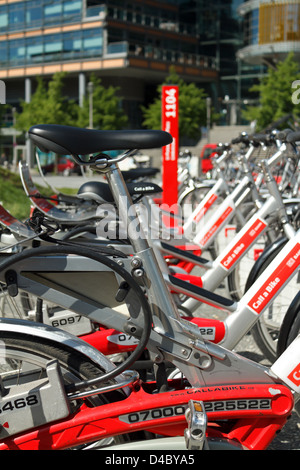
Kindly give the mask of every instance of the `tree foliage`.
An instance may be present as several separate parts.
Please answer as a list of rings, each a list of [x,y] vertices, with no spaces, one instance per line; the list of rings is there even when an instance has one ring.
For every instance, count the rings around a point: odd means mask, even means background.
[[[37,77],[37,87],[29,103],[21,102],[22,111],[16,115],[16,126],[18,130],[27,131],[33,124],[49,124],[72,125],[80,127],[88,127],[89,123],[89,101],[87,96],[85,100],[82,108],[74,101],[63,95],[64,80],[66,77],[66,73],[56,73],[47,85],[41,77]],[[127,123],[127,117],[124,113],[121,104],[121,99],[116,95],[117,89],[111,86],[107,88],[101,85],[101,80],[97,78],[93,75],[90,79],[94,83],[93,96],[93,122],[95,128],[112,130],[124,127]]]
[[[124,112],[122,106],[121,98],[117,96],[118,87],[109,86],[108,89],[101,84],[101,79],[97,78],[93,73],[89,79],[93,84],[93,127],[97,129],[106,130],[115,130],[124,128],[127,124],[128,118]],[[87,127],[89,124],[89,98],[87,95],[84,100],[83,107],[78,108],[78,116],[77,125],[80,127]]]
[[[292,98],[293,91],[292,86],[293,81],[300,79],[299,69],[299,65],[294,59],[293,53],[290,53],[285,60],[278,63],[276,69],[269,68],[267,75],[260,80],[259,84],[253,86],[249,91],[258,92],[259,98],[259,106],[249,106],[243,113],[244,117],[250,121],[256,121],[256,126],[258,130],[265,128],[271,123],[290,113],[295,115],[299,114],[299,106],[293,103]]]
[[[204,90],[199,88],[193,83],[186,84],[183,79],[179,77],[174,68],[170,67],[170,72],[163,84],[158,87],[157,90],[158,97],[147,107],[143,106],[142,109],[144,119],[143,124],[146,128],[153,129],[161,129],[161,99],[162,85],[166,85],[170,84],[179,86],[179,136],[199,139],[201,136],[201,126],[206,126],[206,94]]]
[[[47,86],[45,82],[41,77],[37,77],[37,88],[29,103],[23,101],[21,104],[22,111],[16,114],[16,129],[23,131],[27,131],[32,125],[39,124],[55,124],[74,125],[76,121],[76,107],[74,101],[67,99],[62,93],[64,83],[63,81],[66,75],[65,73],[56,73]]]

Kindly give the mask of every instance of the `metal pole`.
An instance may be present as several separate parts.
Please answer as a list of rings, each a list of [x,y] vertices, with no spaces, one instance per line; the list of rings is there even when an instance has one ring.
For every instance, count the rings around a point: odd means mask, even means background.
[[[210,136],[211,118],[211,98],[209,97],[206,98],[206,102],[207,120],[207,143],[211,142],[210,141]]]
[[[88,83],[89,102],[89,128],[92,129],[93,129],[93,92],[94,84],[91,82]]]

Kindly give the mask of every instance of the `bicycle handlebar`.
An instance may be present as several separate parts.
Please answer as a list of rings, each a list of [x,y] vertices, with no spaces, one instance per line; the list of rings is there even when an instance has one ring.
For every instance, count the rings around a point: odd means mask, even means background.
[[[292,131],[287,135],[286,140],[289,143],[294,143],[298,141],[300,141],[300,131],[296,131],[294,132]]]
[[[282,130],[278,132],[277,137],[280,140],[284,142],[286,141],[288,135],[293,132],[292,129],[288,128],[283,130]]]
[[[250,137],[251,142],[253,142],[259,144],[259,145],[262,144],[265,146],[269,146],[273,145],[274,141],[274,135],[272,134],[263,134],[257,133],[259,134],[254,134],[251,136]]]
[[[243,133],[241,135],[231,140],[231,144],[233,144],[244,143],[248,145],[250,143],[248,135],[249,134]]]

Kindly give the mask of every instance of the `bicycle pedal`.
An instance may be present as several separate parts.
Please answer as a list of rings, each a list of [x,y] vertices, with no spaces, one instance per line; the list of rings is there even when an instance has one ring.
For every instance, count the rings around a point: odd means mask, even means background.
[[[7,388],[4,389],[2,382],[2,390],[5,390],[5,394],[0,397],[0,439],[43,425],[67,417],[71,413],[69,402],[66,395],[60,368],[59,364],[55,359],[48,363],[46,368],[47,376],[41,379],[31,380],[38,372],[33,370],[18,373],[19,384],[10,386],[11,374],[4,378],[3,383],[7,382]]]
[[[196,401],[190,400],[188,403],[188,407],[185,414],[188,425],[188,427],[184,432],[186,446],[188,450],[203,450],[208,449],[207,438],[206,440],[207,417],[204,407],[203,401]]]

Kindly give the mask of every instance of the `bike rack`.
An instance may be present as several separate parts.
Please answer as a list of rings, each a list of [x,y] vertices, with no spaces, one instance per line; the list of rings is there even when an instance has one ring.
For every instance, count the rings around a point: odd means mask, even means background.
[[[29,168],[27,163],[21,162],[19,164],[20,177],[26,194],[30,199],[32,203],[36,208],[50,219],[54,219],[57,223],[70,224],[81,223],[96,218],[96,209],[85,206],[80,208],[76,207],[74,213],[61,210],[42,196],[36,187],[31,177]]]
[[[40,370],[23,371],[25,372],[16,371],[20,376],[21,385],[5,388],[5,382],[9,382],[10,374],[8,374],[6,380],[4,375],[0,393],[0,435],[1,439],[60,419],[66,418],[71,412],[69,401],[65,392],[63,380],[59,364],[56,360],[48,361],[46,369],[46,377],[42,379],[31,381],[32,376],[40,372]]]
[[[206,435],[207,423],[208,421],[203,402],[190,400],[185,414],[188,426],[184,433],[186,444],[188,450],[208,450],[208,444],[206,439]]]

